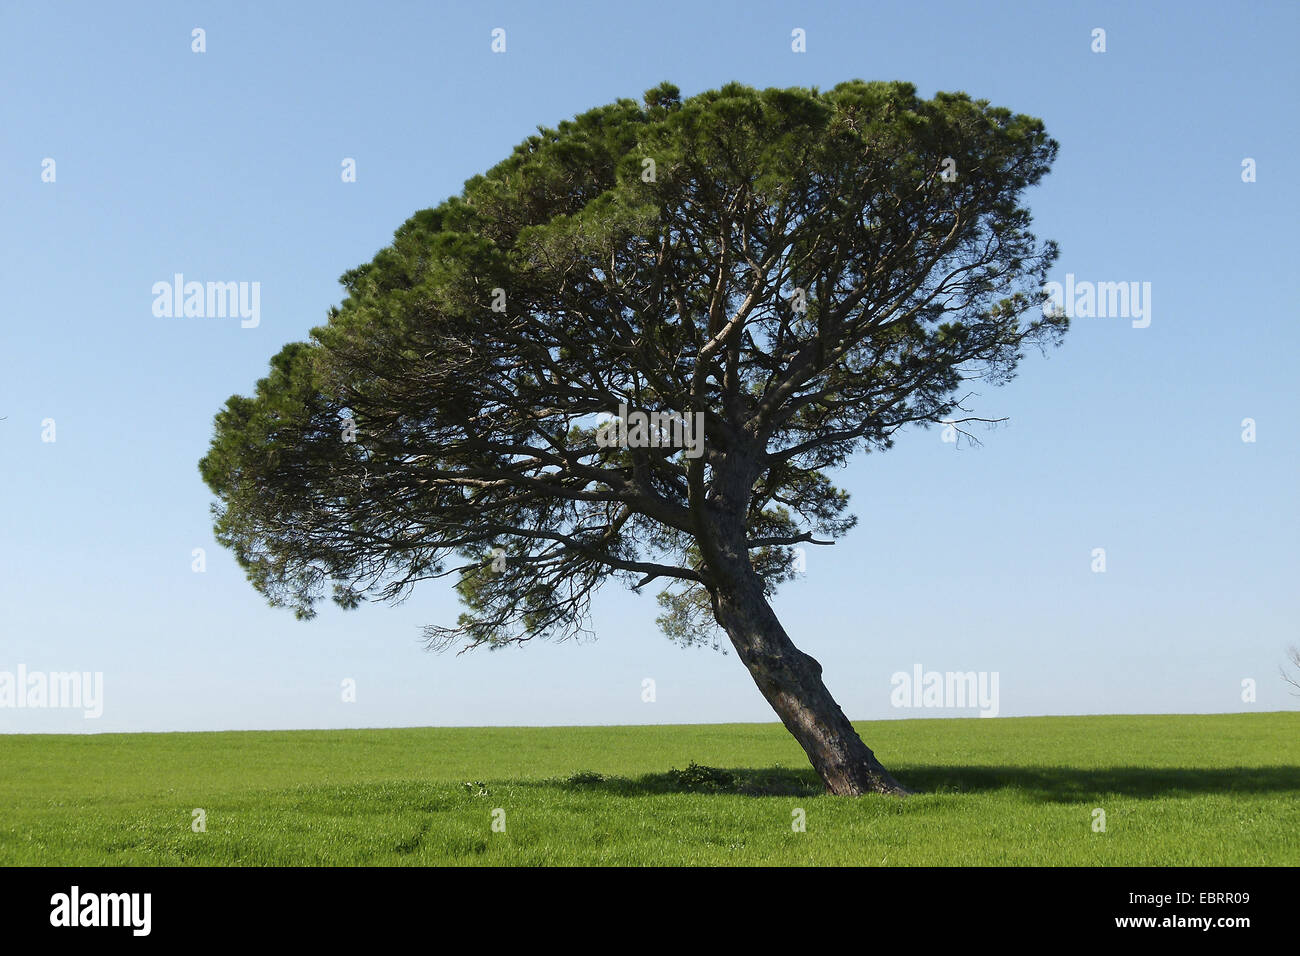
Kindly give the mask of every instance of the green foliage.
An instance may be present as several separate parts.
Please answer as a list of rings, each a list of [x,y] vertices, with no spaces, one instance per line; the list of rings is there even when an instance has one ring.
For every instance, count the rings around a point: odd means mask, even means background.
[[[712,767],[700,765],[691,760],[687,768],[680,770],[675,768],[669,771],[670,777],[683,789],[698,792],[714,792],[731,790],[735,785],[735,775],[728,771]]]
[[[901,428],[941,421],[961,407],[966,381],[1010,379],[1026,346],[1056,342],[1066,320],[1036,313],[1056,247],[1036,240],[1020,196],[1046,174],[1058,150],[1040,121],[955,92],[922,99],[911,84],[854,81],[827,89],[753,89],[736,83],[686,99],[670,83],[539,130],[457,196],[412,216],[373,259],[341,276],[346,296],[307,342],[284,347],[250,397],[233,396],[219,414],[200,472],[215,496],[215,533],[270,602],[308,618],[325,595],[349,609],[368,599],[401,600],[417,582],[451,575],[467,608],[455,627],[428,628],[432,646],[487,645],[584,634],[590,596],[611,577],[633,587],[668,583],[660,624],[682,643],[713,643],[712,598],[729,584],[716,556],[740,548],[769,596],[789,576],[793,546],[843,536],[854,526],[847,495],[826,476],[857,453],[888,449]],[[693,463],[678,449],[600,447],[595,426],[619,407],[704,415],[705,457]],[[947,159],[956,163],[956,181],[939,176]],[[357,441],[341,438],[350,421]]]

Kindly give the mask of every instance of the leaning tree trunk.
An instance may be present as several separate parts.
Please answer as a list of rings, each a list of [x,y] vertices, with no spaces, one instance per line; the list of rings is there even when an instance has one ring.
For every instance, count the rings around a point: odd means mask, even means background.
[[[743,519],[748,513],[754,480],[760,469],[754,456],[738,452],[715,462],[710,496],[705,493],[703,459],[692,459],[689,471],[691,513],[697,529],[697,539],[710,573],[715,616],[765,698],[803,749],[830,793],[838,795],[886,794],[901,795],[912,793],[891,776],[865,745],[822,681],[820,663],[794,646],[766,598],[763,582],[750,561],[748,536]]]
[[[806,753],[830,793],[838,795],[860,795],[870,793],[901,795],[913,792],[898,783],[864,743],[822,681],[820,664],[793,644],[766,599],[758,576],[748,567],[740,582],[718,592],[717,612],[720,623],[761,692]]]

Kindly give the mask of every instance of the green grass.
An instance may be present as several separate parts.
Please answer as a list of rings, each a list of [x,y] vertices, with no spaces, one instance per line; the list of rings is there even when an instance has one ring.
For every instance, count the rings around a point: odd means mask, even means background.
[[[891,721],[858,724],[864,738],[901,781],[926,792],[906,799],[825,797],[796,744],[778,724],[541,728],[444,728],[332,731],[0,736],[0,865],[774,864],[788,865],[1297,865],[1300,857],[1300,712],[1198,716],[1119,716]],[[695,790],[680,772],[693,762],[730,771],[711,789]],[[191,832],[194,808],[206,810],[206,833]],[[1092,831],[1094,807],[1106,812],[1106,832]],[[806,833],[791,829],[796,807],[806,814]],[[492,832],[492,815],[504,810],[506,832]]]

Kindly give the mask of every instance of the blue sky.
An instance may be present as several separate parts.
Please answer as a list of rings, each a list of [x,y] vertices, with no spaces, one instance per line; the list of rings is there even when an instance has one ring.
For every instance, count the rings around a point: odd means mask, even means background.
[[[452,622],[459,611],[449,585],[428,584],[401,607],[326,608],[313,623],[268,607],[210,535],[209,494],[196,472],[220,404],[265,374],[268,357],[324,320],[342,272],[370,259],[412,212],[439,203],[535,129],[670,79],[689,95],[735,80],[758,86],[831,86],[847,78],[911,80],[923,94],[957,89],[1042,118],[1063,149],[1052,175],[1028,197],[1039,234],[1062,244],[1056,279],[1151,282],[1151,325],[1137,329],[1125,318],[1077,318],[1063,348],[1027,360],[1013,385],[980,388],[979,413],[1011,418],[975,448],[943,442],[939,429],[908,433],[889,454],[861,457],[841,475],[861,523],[843,542],[808,554],[806,575],[777,598],[791,637],[823,663],[827,683],[851,718],[970,715],[890,706],[891,674],[924,670],[998,672],[1001,715],[1295,709],[1277,670],[1297,632],[1297,443],[1296,177],[1299,7],[1293,4],[732,3],[568,4],[63,4],[9,2],[0,7],[0,272],[8,302],[0,322],[0,648],[0,670],[104,672],[104,713],[0,708],[0,733],[375,726],[766,721],[775,719],[735,656],[677,648],[654,629],[655,600],[608,588],[595,605],[596,641],[437,657],[421,648],[420,625]],[[191,279],[260,282],[261,321],[155,318],[151,285],[181,272]],[[807,53],[791,52],[792,29],[806,30]],[[340,181],[345,157],[357,160],[357,182]],[[192,549],[206,548],[206,572],[191,571]],[[489,49],[495,27],[506,29],[506,53]],[[206,53],[191,52],[193,28],[206,30]],[[1106,30],[1106,53],[1092,52],[1094,28]],[[1093,548],[1106,549],[1106,572],[1093,572]],[[342,702],[342,680],[356,681],[356,702]],[[1257,181],[1241,181],[1245,158],[1256,160]],[[1256,700],[1242,701],[1242,680],[1257,681]],[[1242,441],[1244,418],[1256,421],[1256,441]],[[642,701],[643,679],[655,680],[656,701]],[[55,160],[55,182],[42,182],[44,159]]]

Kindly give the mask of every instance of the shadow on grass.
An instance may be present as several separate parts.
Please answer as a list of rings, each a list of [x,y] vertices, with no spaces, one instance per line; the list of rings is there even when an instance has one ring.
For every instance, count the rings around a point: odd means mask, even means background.
[[[1056,802],[1073,802],[1112,794],[1145,799],[1210,794],[1252,794],[1300,792],[1300,767],[1289,766],[1267,767],[1155,768],[1128,766],[1083,769],[1071,767],[1019,766],[914,766],[900,768],[895,774],[905,785],[925,793],[974,793],[1010,789],[1021,791],[1033,799]]]
[[[567,779],[534,782],[538,786],[559,786],[565,790],[623,796],[638,796],[691,793],[704,793],[755,796],[808,796],[822,793],[824,789],[820,780],[812,770],[794,770],[780,767],[758,768],[721,768],[705,767],[692,763],[684,770],[673,769],[666,773],[647,774],[633,778],[610,776],[588,771],[575,773]]]
[[[1039,766],[902,766],[895,770],[896,779],[922,794],[986,793],[996,791],[1018,791],[1032,799],[1051,802],[1076,802],[1112,795],[1149,799],[1208,794],[1233,794],[1300,793],[1300,767],[1170,768],[1116,767],[1087,769]],[[691,764],[685,769],[633,777],[608,777],[592,772],[578,772],[566,779],[534,782],[533,786],[559,786],[564,790],[633,797],[660,794],[705,793],[756,796],[814,796],[825,791],[812,768],[796,770],[779,767],[758,768],[709,768]]]

